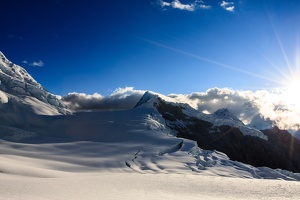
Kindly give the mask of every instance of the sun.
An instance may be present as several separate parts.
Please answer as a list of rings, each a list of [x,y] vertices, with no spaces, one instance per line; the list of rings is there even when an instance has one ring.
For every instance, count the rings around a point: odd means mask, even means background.
[[[283,94],[284,100],[288,105],[296,109],[300,110],[300,76],[295,77],[294,75],[294,77],[290,77],[290,79],[286,80],[284,84],[283,90]]]
[[[285,62],[285,67],[281,67],[275,66],[275,69],[282,75],[280,83],[281,87],[279,88],[283,89],[283,101],[287,106],[293,110],[294,109],[298,111],[300,111],[300,45],[297,45],[294,57],[294,61],[289,59],[287,57],[285,49],[282,46],[281,49]]]

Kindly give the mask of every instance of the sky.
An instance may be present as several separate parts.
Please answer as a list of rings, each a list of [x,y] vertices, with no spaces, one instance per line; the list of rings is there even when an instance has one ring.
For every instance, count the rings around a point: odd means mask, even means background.
[[[299,77],[300,59],[300,1],[294,0],[185,0],[118,0],[111,1],[97,0],[84,1],[80,0],[0,0],[0,18],[1,22],[0,35],[0,49],[9,60],[23,67],[40,83],[50,92],[59,95],[65,95],[71,92],[76,92],[88,94],[98,93],[104,95],[111,94],[116,88],[133,87],[138,90],[151,90],[165,95],[173,93],[182,94],[205,91],[210,88],[230,88],[236,90],[250,90],[273,89],[282,86],[284,81]]]

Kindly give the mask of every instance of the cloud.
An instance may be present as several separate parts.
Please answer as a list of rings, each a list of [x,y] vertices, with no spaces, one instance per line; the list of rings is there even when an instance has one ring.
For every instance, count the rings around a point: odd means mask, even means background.
[[[172,7],[175,8],[182,10],[193,11],[195,10],[195,4],[183,4],[178,0],[174,0],[172,3]]]
[[[162,1],[160,1],[162,7],[169,6],[171,6],[171,3]]]
[[[36,62],[35,61],[31,63],[29,63],[30,66],[37,67],[43,67],[44,65],[43,61],[39,60],[40,61]]]
[[[44,65],[43,61],[40,60],[36,62],[37,61],[35,61],[31,63],[27,62],[29,61],[24,60],[24,61],[21,62],[30,66],[37,67],[43,67]]]
[[[230,2],[222,1],[220,4],[221,7],[226,10],[232,12],[234,12],[235,9],[234,2]]]
[[[235,6],[228,6],[230,7],[226,7],[225,10],[232,12],[234,12]]]
[[[198,0],[196,0],[189,4],[184,4],[179,1],[180,0],[175,0],[171,2],[167,2],[162,0],[159,0],[160,5],[164,8],[165,7],[171,7],[175,9],[177,9],[189,11],[193,11],[197,9],[197,8],[204,9],[209,9],[212,7],[208,5],[206,5],[202,2],[204,1]]]
[[[95,93],[91,95],[82,93],[76,93],[74,92],[62,97],[61,98],[62,101],[71,108],[73,109],[84,110],[119,110],[130,109],[134,107],[136,103],[140,100],[145,91],[140,90],[136,90],[132,87],[127,87],[123,88],[117,88],[111,95],[107,96],[102,96],[101,94]]]
[[[221,108],[226,108],[246,124],[259,129],[265,129],[275,125],[282,129],[288,130],[293,133],[300,129],[299,117],[300,119],[300,110],[295,107],[295,105],[288,104],[286,98],[284,91],[277,90],[271,91],[261,90],[253,92],[254,91],[237,91],[226,88],[218,89],[220,88],[212,88],[204,92],[196,92],[188,95],[174,94],[168,96],[178,102],[187,103],[199,111],[206,113],[212,113]]]
[[[199,8],[204,9],[211,9],[211,6],[209,5],[201,4],[200,3]]]

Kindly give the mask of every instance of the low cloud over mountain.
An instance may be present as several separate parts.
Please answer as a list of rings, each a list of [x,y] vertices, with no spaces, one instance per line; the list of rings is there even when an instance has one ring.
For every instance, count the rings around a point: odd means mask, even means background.
[[[61,100],[66,103],[69,107],[73,109],[84,110],[94,110],[92,109],[101,110],[117,110],[128,109],[133,108],[137,101],[141,98],[145,91],[140,90],[136,90],[135,91],[133,87],[127,87],[123,88],[119,88],[114,91],[111,95],[107,96],[102,96],[101,94],[95,93],[91,95],[88,94],[72,92],[65,96],[61,97]]]
[[[212,88],[204,92],[197,92],[185,95],[183,94],[169,94],[168,97],[173,99],[174,101],[182,103],[187,103],[196,109],[204,113],[212,113],[221,108],[226,108],[243,122],[259,129],[264,129],[269,128],[273,125],[277,126],[281,129],[285,129],[294,132],[299,129],[299,125],[296,119],[300,117],[300,110],[295,109],[295,105],[289,105],[285,100],[283,92],[278,90],[274,91],[270,91],[262,90],[254,92],[252,91],[238,91],[227,88]],[[60,98],[70,107],[79,110],[89,110],[93,109],[104,110],[111,110],[130,109],[135,105],[145,92],[144,90],[135,90],[133,87],[117,88],[110,96],[103,96],[97,93],[91,95],[82,93],[76,93],[74,92]]]

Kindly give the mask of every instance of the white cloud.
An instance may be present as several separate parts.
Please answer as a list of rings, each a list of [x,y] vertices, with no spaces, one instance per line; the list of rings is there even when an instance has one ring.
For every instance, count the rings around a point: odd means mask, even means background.
[[[184,10],[189,11],[194,11],[197,9],[210,9],[213,7],[210,5],[205,4],[202,0],[199,0],[191,1],[191,3],[187,3],[185,4],[180,2],[180,0],[176,0],[168,1],[158,0],[160,6],[164,8],[169,7],[176,9]],[[222,0],[222,2],[218,4],[223,8],[223,9],[230,12],[234,12],[235,10],[235,3],[233,2],[226,1]]]
[[[195,9],[195,4],[183,4],[178,0],[174,0],[172,3],[172,7],[175,8],[183,10],[192,11],[196,10]]]
[[[232,12],[234,12],[235,6],[228,6],[230,7],[226,7],[225,10]]]
[[[171,6],[171,3],[162,1],[160,1],[162,7],[169,6]]]
[[[217,88],[213,88],[203,92],[197,92],[187,95],[179,95],[173,94],[168,96],[171,97],[176,101],[189,104],[196,109],[205,113],[212,113],[221,108],[226,108],[246,124],[248,124],[254,127],[261,129],[269,128],[271,125],[275,125],[282,129],[288,130],[295,133],[300,127],[300,123],[298,119],[300,118],[300,110],[295,108],[295,105],[288,104],[284,92],[279,90],[271,91],[260,90],[255,92],[249,91],[237,91],[226,88],[221,89]]]
[[[174,0],[170,2],[162,1],[164,0],[159,0],[160,5],[164,8],[165,7],[173,7],[171,8],[177,9],[189,11],[193,11],[198,8],[203,9],[209,9],[212,7],[208,5],[205,5],[203,1],[199,0],[196,0],[188,4],[184,4],[182,3],[178,0]]]
[[[222,1],[223,2],[219,5],[224,8],[225,7],[229,6],[230,5],[234,3],[230,2]]]
[[[209,5],[201,4],[200,3],[199,8],[204,9],[211,9],[211,6]]]
[[[24,60],[24,61],[21,62],[30,66],[37,67],[43,67],[44,65],[43,61],[40,60],[36,62],[37,61],[35,61],[31,63],[27,62],[29,61]]]
[[[235,6],[234,7],[234,2],[230,2],[222,1],[220,4],[221,7],[226,10],[232,12],[234,12]]]
[[[29,64],[30,65],[34,67],[43,67],[44,65],[43,61],[39,60],[40,61],[36,62],[35,61]]]

